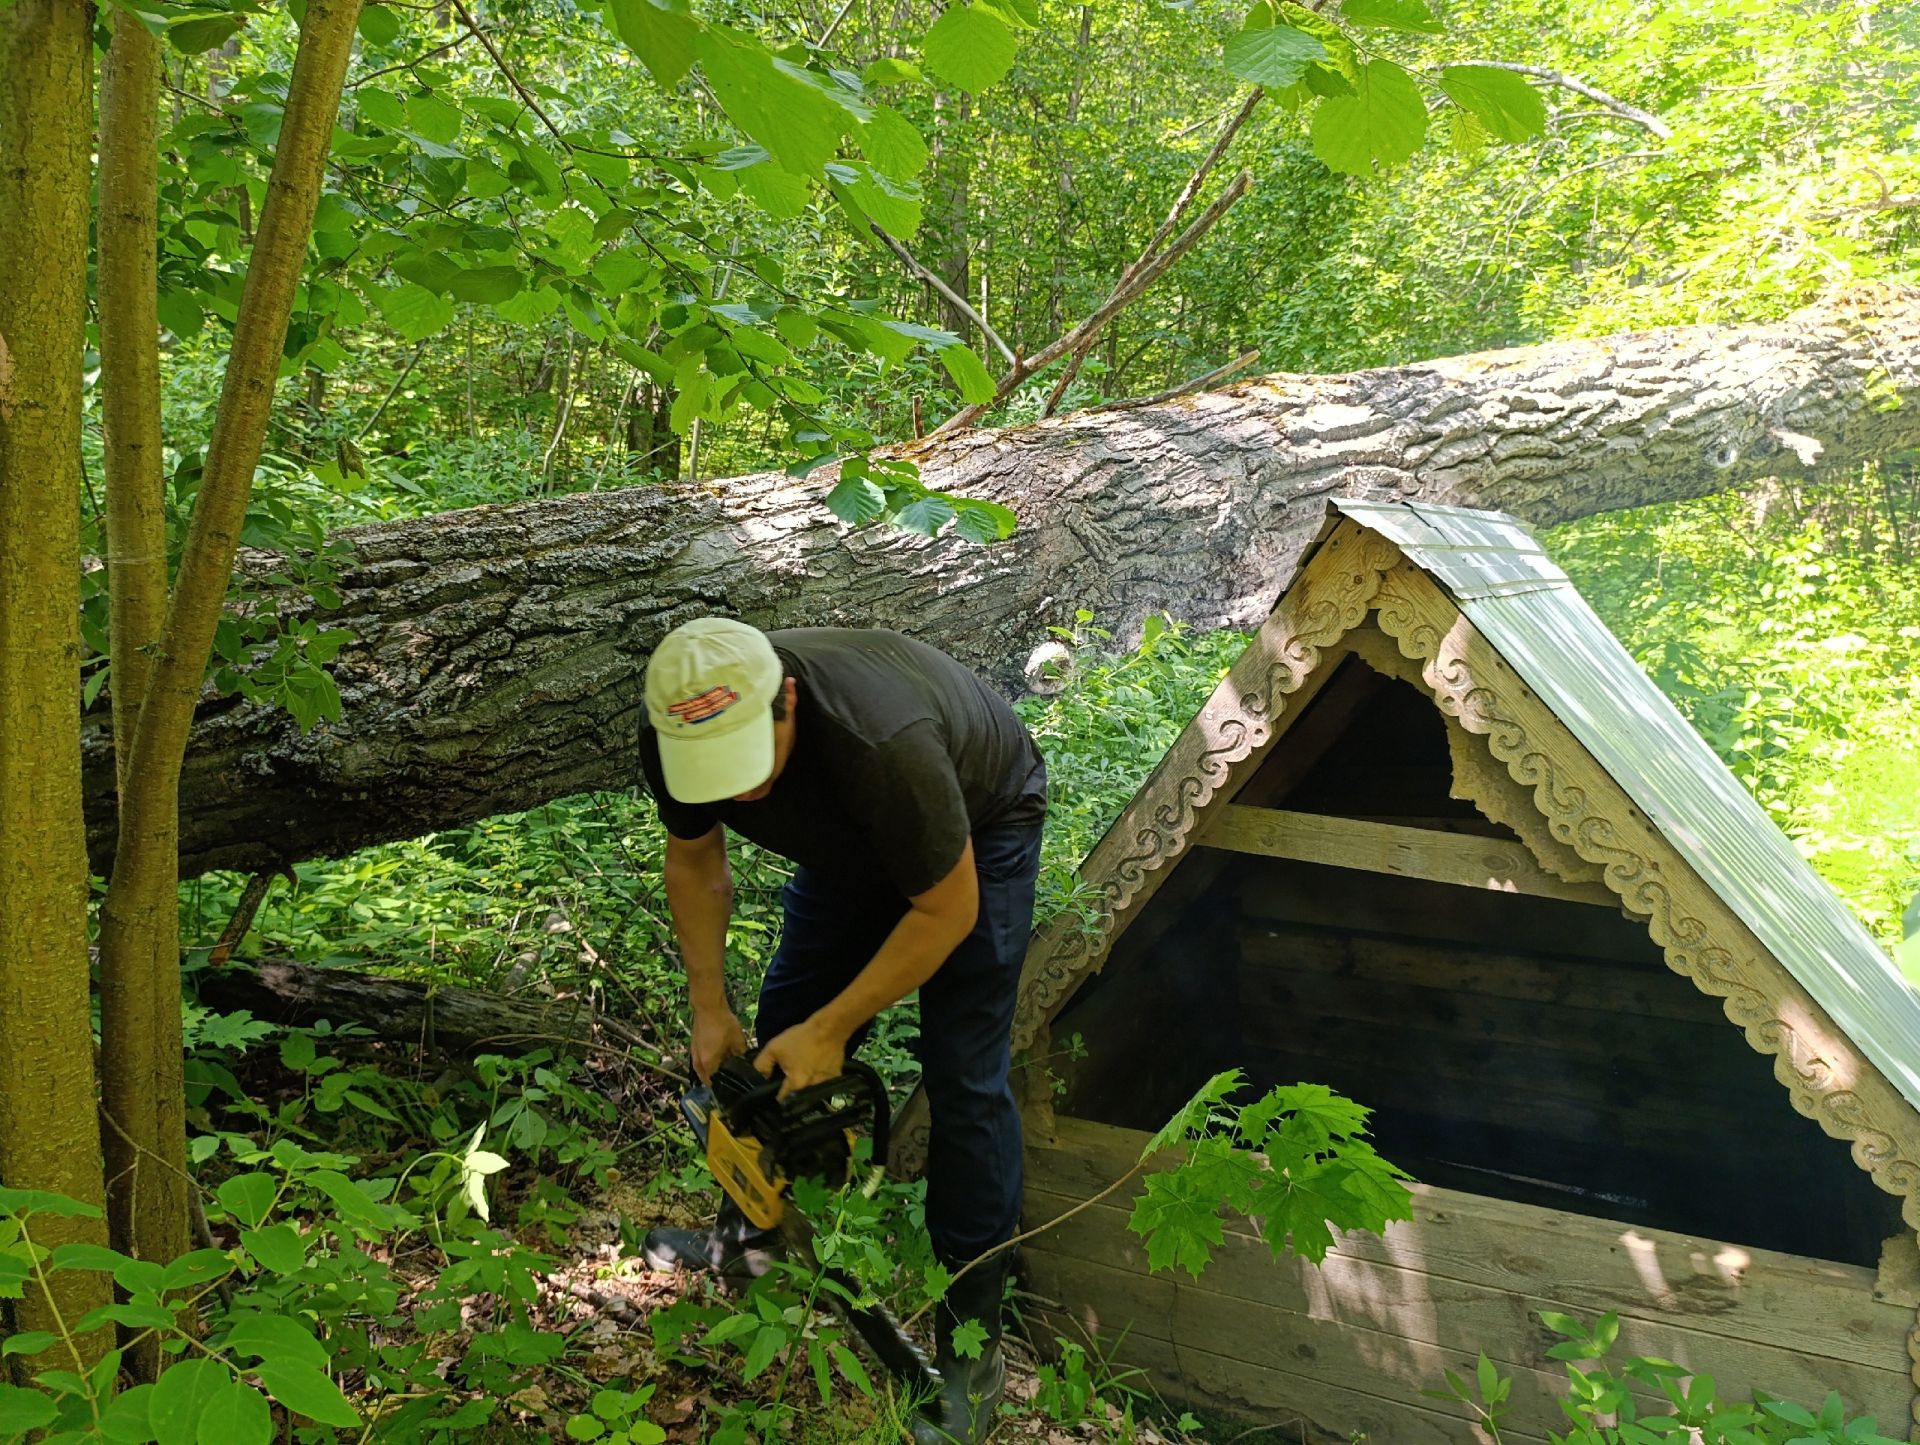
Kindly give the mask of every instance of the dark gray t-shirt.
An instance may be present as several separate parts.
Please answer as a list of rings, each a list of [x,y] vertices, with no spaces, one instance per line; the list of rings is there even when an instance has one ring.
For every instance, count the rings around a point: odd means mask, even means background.
[[[961,664],[932,647],[886,629],[805,628],[767,634],[798,691],[794,750],[768,796],[753,803],[681,804],[665,789],[655,734],[643,715],[638,741],[642,770],[668,832],[687,840],[707,835],[716,823],[803,866],[831,873],[884,878],[904,897],[920,894],[951,872],[972,832],[996,825],[1039,824],[1045,815],[1046,775],[1040,751],[1008,703]]]

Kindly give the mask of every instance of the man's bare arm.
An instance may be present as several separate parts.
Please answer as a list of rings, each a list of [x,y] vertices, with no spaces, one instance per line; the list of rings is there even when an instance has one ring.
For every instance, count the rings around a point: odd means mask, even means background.
[[[733,908],[733,888],[724,830],[718,823],[707,835],[691,841],[668,835],[663,869],[670,914],[687,972],[693,1015],[693,1061],[696,1072],[704,1079],[728,1057],[745,1051],[745,1037],[728,1001],[724,973],[726,935]]]

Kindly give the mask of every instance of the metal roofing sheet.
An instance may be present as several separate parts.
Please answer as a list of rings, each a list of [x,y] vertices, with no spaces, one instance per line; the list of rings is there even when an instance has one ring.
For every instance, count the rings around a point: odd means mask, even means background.
[[[1859,922],[1622,646],[1520,522],[1505,514],[1416,503],[1338,500],[1340,511],[1389,538],[1441,583],[1527,685],[1546,702],[1671,843],[1911,1104],[1920,1109],[1920,997]]]

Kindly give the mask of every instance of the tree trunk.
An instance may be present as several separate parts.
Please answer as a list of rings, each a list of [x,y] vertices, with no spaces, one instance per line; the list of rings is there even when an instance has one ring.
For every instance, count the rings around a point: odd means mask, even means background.
[[[82,0],[15,0],[0,13],[0,408],[0,1185],[59,1192],[99,1208],[104,1198],[94,1083],[87,954],[88,884],[82,816],[79,723],[80,448],[89,195],[91,10]],[[31,1281],[12,1309],[18,1330],[56,1330],[112,1299],[106,1275],[64,1270],[46,1277],[50,1296]],[[38,1215],[29,1222],[36,1243],[106,1242],[102,1222]],[[85,1368],[110,1346],[110,1331],[94,1331],[30,1367]]]
[[[1674,329],[1490,353],[1335,377],[1272,376],[1140,409],[1088,413],[1001,431],[965,431],[909,449],[931,485],[1009,503],[1022,517],[1014,537],[991,548],[879,529],[849,533],[823,510],[821,484],[768,473],[694,487],[643,486],[357,528],[332,623],[357,634],[335,664],[347,716],[302,738],[288,717],[229,698],[203,704],[182,786],[184,866],[258,869],[450,826],[586,789],[631,786],[642,669],[653,645],[672,625],[712,610],[768,626],[822,623],[895,626],[940,645],[999,680],[1016,681],[1027,653],[1083,606],[1124,637],[1152,610],[1202,626],[1249,625],[1263,617],[1320,524],[1327,495],[1342,492],[1507,508],[1537,524],[1716,491],[1766,475],[1816,476],[1920,443],[1920,297],[1870,291],[1767,327]],[[91,737],[99,862],[111,852],[108,740],[97,727]],[[1813,439],[1823,448],[1811,471],[1795,455]]]
[[[132,1221],[128,1251],[149,1260],[170,1260],[184,1249],[188,1235],[177,925],[178,793],[183,758],[265,435],[294,295],[299,282],[359,9],[359,0],[307,0],[288,92],[285,116],[245,282],[201,483],[120,789],[117,851],[101,916],[101,976],[123,982],[126,1006],[103,1013],[103,1053],[112,1059],[109,1139],[125,1159],[109,1181],[117,1216]]]
[[[586,999],[516,998],[471,988],[417,984],[344,969],[311,967],[272,959],[257,966],[204,971],[199,976],[200,1002],[221,1011],[249,1010],[255,1017],[286,1025],[309,1025],[322,1019],[366,1025],[380,1038],[456,1056],[486,1052],[519,1053],[543,1043],[608,1048],[650,1063],[658,1057],[655,1044],[628,1023],[596,1012]]]
[[[130,758],[156,646],[164,625],[168,585],[162,468],[157,303],[157,121],[160,42],[128,13],[117,14],[102,74],[99,170],[98,277],[110,615],[110,700],[117,759],[123,766]],[[113,1246],[135,1256],[144,1252],[137,1216],[141,1182],[156,1171],[144,1167],[137,1149],[153,1139],[155,1068],[157,993],[177,999],[177,985],[162,982],[156,959],[178,955],[177,914],[156,917],[151,947],[135,958],[123,950],[103,956],[100,981],[102,1102],[110,1229]],[[127,1362],[136,1377],[151,1380],[159,1371],[158,1339],[147,1331]]]

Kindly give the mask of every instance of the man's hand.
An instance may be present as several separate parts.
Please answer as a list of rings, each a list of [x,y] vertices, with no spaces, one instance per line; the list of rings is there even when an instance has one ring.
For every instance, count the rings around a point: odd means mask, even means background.
[[[782,1032],[763,1047],[754,1060],[754,1068],[764,1076],[770,1076],[776,1066],[784,1072],[781,1099],[796,1090],[835,1079],[843,1072],[846,1037],[820,1021],[820,1015],[816,1014],[804,1022]]]
[[[715,1070],[730,1058],[744,1054],[747,1049],[746,1036],[737,1018],[730,1008],[723,1005],[716,1008],[696,1008],[693,1017],[691,1045],[693,1065],[696,1073],[703,1082],[709,1082]]]

